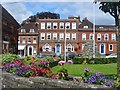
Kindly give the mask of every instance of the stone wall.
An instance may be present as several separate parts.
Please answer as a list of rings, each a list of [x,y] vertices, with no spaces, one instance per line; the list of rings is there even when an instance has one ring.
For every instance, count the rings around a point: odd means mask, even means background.
[[[58,80],[54,79],[47,78],[41,77],[34,77],[28,78],[20,77],[16,75],[10,73],[4,72],[2,76],[3,77],[2,82],[2,87],[5,88],[107,88],[109,87],[105,87],[98,85],[89,85],[86,83],[80,82],[75,80],[79,79],[77,78],[79,77],[74,77],[73,81]]]

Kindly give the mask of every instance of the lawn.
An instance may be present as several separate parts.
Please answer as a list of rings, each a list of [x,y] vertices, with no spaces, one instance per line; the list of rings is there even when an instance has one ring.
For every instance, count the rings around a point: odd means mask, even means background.
[[[54,73],[58,72],[56,71],[63,67],[67,69],[68,70],[68,74],[74,76],[81,76],[79,75],[84,73],[84,68],[90,68],[92,72],[101,72],[106,75],[112,75],[117,73],[117,64],[116,63],[112,63],[110,64],[66,64],[62,66],[60,66],[58,65],[52,68],[53,73]]]

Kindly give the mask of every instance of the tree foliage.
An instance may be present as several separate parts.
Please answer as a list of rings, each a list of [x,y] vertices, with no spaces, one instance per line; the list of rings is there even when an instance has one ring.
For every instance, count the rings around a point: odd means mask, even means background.
[[[99,9],[106,13],[108,13],[115,18],[115,25],[118,26],[118,17],[120,12],[120,0],[118,0],[119,2],[100,2],[100,0],[96,0],[95,3],[98,2],[99,2],[100,6],[99,5]]]
[[[36,22],[36,20],[37,18],[42,19],[50,19],[48,18],[53,19],[60,19],[60,15],[55,13],[47,12],[43,12],[39,13],[39,12],[35,15],[30,16],[28,19],[27,19],[23,21],[21,25],[24,25],[26,21],[32,22]]]

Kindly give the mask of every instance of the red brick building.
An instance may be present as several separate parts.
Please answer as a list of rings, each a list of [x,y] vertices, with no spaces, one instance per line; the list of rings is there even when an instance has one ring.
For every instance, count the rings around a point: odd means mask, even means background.
[[[79,39],[79,48],[80,46],[79,51],[78,53],[82,53],[82,50],[87,39],[88,40],[95,40],[96,45],[97,43],[97,48],[100,54],[104,55],[108,54],[115,53],[117,52],[117,48],[116,35],[117,33],[114,25],[95,25],[95,38],[94,35],[94,30],[93,25],[86,17],[82,22],[79,27],[79,37],[78,35]]]
[[[63,54],[64,54],[66,47],[66,53],[68,53],[81,54],[85,44],[87,40],[95,40],[95,42],[98,48],[97,48],[100,54],[104,55],[112,53],[116,53],[117,49],[116,38],[116,33],[115,26],[109,25],[95,25],[95,28],[93,28],[93,23],[91,22],[86,18],[82,20],[82,23],[79,16],[76,18],[72,16],[71,16],[67,18],[69,19],[37,19],[36,22],[32,23],[28,21],[25,25],[22,26],[19,32],[19,45],[25,44],[23,49],[22,47],[22,50],[28,55],[33,55],[40,54],[40,53],[49,55],[54,54],[58,55]],[[33,40],[36,40],[36,43],[34,44],[33,45]],[[34,28],[34,32],[31,33],[30,30],[33,30]],[[93,30],[95,30],[95,35],[93,34]],[[31,43],[28,43],[29,40],[31,40]],[[33,38],[36,37],[36,39]],[[32,48],[31,50],[29,49]],[[24,40],[24,44],[23,42]]]
[[[37,25],[36,23],[32,23],[26,22],[26,24],[19,29],[18,45],[18,54],[22,56],[29,55],[27,56],[32,55],[37,55],[38,53],[38,49],[39,51],[38,47],[39,43],[38,40],[39,38],[37,37],[39,37]]]
[[[1,37],[2,41],[1,44],[2,46],[0,48],[2,47],[1,53],[8,53],[8,52],[17,54],[18,50],[18,31],[17,30],[20,26],[16,20],[11,16],[7,10],[0,5],[1,11],[2,9],[0,20],[1,18],[2,24],[1,23],[2,26],[0,28],[1,33]]]

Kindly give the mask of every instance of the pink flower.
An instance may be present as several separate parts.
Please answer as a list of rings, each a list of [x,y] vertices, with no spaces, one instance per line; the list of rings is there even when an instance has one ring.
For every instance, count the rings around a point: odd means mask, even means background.
[[[63,65],[67,62],[65,61],[59,61],[58,64],[62,66]]]
[[[69,63],[73,63],[73,61],[71,60],[66,61]]]

